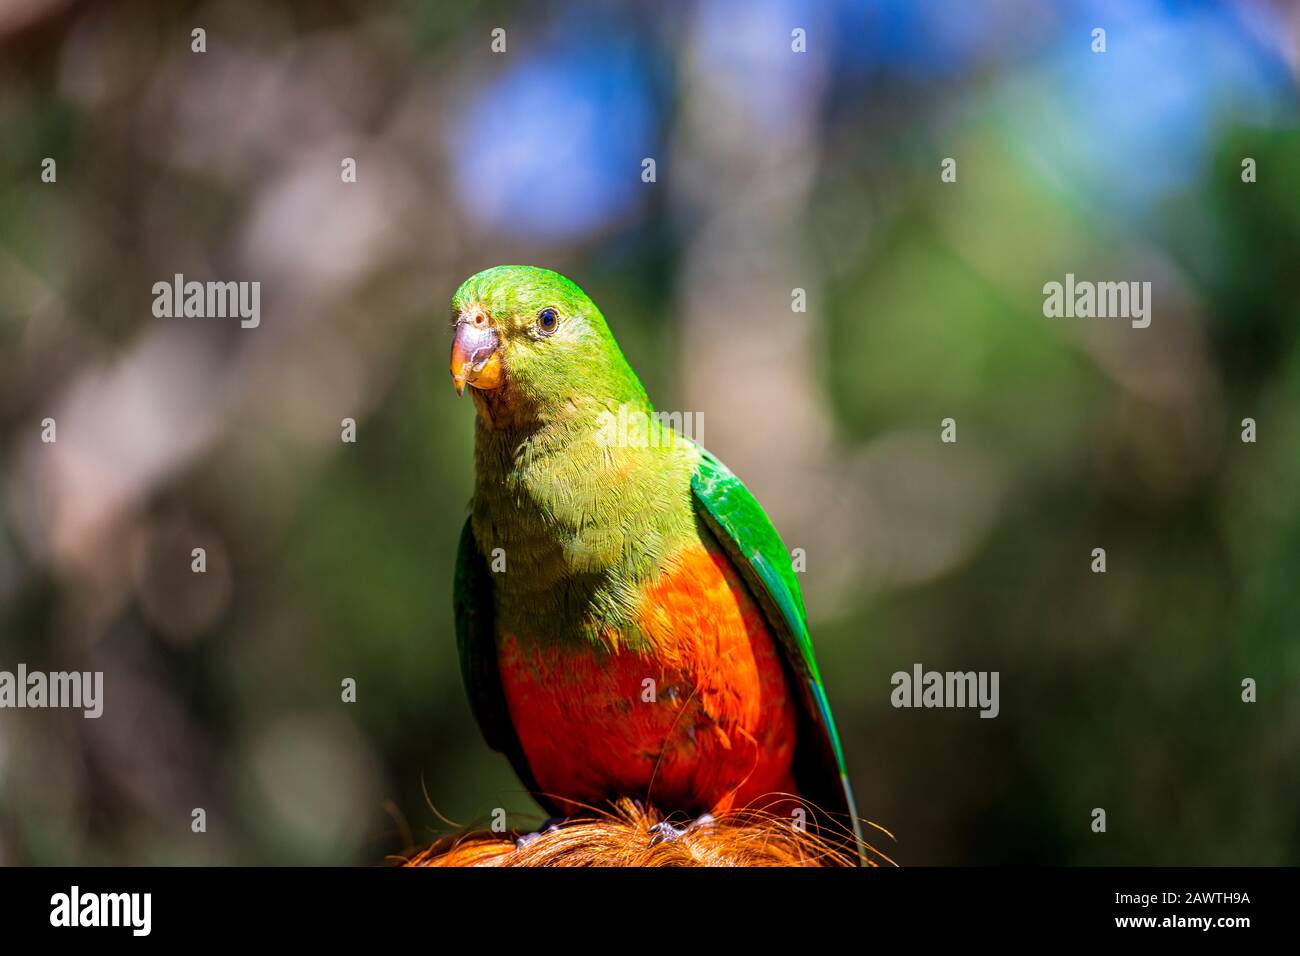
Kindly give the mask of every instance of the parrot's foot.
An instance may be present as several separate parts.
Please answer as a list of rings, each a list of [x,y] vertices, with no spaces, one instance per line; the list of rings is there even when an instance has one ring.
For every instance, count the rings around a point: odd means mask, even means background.
[[[680,828],[666,821],[662,821],[649,828],[651,836],[650,847],[664,842],[670,842],[678,839],[694,828],[711,826],[715,820],[711,814],[705,813],[687,826]]]
[[[550,817],[545,820],[537,831],[519,836],[516,840],[516,847],[522,847],[527,845],[545,834],[559,829],[560,825],[564,822],[564,818],[554,817]]]
[[[675,841],[685,834],[687,828],[679,828],[666,821],[662,821],[650,827],[649,831],[650,835],[649,845],[654,846],[660,843]]]

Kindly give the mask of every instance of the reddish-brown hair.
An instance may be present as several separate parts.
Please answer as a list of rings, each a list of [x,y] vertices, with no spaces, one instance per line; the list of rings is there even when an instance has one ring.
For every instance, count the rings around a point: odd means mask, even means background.
[[[516,835],[480,830],[444,837],[403,863],[408,866],[493,866],[504,867],[583,866],[633,867],[714,866],[726,867],[777,866],[812,867],[856,865],[857,860],[843,843],[793,827],[787,817],[747,809],[719,816],[710,824],[688,826],[676,839],[654,841],[651,830],[662,818],[652,809],[644,809],[629,800],[619,801],[610,812],[571,820],[520,845]]]

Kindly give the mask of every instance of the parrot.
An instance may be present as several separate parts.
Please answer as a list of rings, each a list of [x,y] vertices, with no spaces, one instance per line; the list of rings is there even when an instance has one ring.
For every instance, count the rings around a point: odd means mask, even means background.
[[[842,749],[808,632],[805,609],[790,555],[762,507],[726,465],[655,410],[599,309],[577,284],[557,272],[534,266],[501,265],[466,278],[452,297],[450,371],[457,396],[469,389],[475,406],[474,485],[454,572],[453,605],[461,674],[474,716],[489,747],[504,754],[526,789],[556,820],[606,801],[629,797],[699,818],[746,808],[803,807],[818,832],[834,831],[859,856],[864,844]]]

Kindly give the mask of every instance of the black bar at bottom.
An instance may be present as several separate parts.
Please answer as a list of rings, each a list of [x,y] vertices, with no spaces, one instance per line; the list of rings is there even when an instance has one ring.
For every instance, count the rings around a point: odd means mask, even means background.
[[[1203,938],[1231,944],[1248,934],[1291,935],[1300,870],[1281,868],[874,869],[870,870],[670,870],[291,868],[0,868],[0,926],[7,942],[39,937],[91,943],[149,938],[186,944],[285,940],[301,946],[356,940],[389,945],[423,945],[433,939],[460,939],[458,951],[474,948],[473,939],[527,945],[529,934],[621,933],[630,946],[691,928],[695,942],[708,935],[724,941],[786,928],[839,923],[848,936],[869,944],[879,933],[922,933],[918,939],[1029,939],[1107,936],[1140,940]]]

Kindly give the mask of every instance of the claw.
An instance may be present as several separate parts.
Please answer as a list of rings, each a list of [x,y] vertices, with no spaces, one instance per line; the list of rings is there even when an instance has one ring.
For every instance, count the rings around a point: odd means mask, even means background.
[[[558,817],[550,817],[543,822],[537,831],[521,835],[516,840],[516,849],[525,846],[544,835],[558,830],[564,821],[564,818]]]
[[[692,829],[711,827],[715,821],[711,814],[706,812],[684,827],[677,827],[666,821],[659,822],[648,829],[651,835],[649,846],[653,846],[663,842],[670,842],[680,838]]]
[[[685,833],[687,828],[678,828],[666,821],[662,821],[649,828],[651,836],[649,845],[654,846],[664,842],[669,842],[677,840]]]

